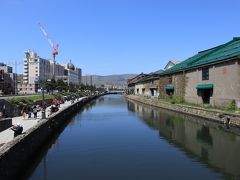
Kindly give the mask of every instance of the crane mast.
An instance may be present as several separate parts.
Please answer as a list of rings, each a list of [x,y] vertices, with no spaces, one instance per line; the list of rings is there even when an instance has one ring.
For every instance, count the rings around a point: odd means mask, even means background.
[[[58,44],[54,44],[50,37],[48,35],[44,27],[41,23],[38,23],[41,31],[46,38],[50,46],[52,47],[53,51],[52,53],[53,57],[53,64],[54,62],[53,67],[53,78],[55,78],[55,58],[58,54],[58,49],[59,45]]]

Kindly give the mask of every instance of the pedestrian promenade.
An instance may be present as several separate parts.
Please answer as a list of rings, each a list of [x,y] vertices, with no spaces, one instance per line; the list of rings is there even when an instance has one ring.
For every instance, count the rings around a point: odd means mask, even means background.
[[[34,126],[42,120],[42,113],[41,111],[37,113],[37,119],[33,118],[33,114],[32,113],[32,117],[28,119],[26,115],[25,119],[24,120],[23,116],[15,117],[12,118],[12,124],[15,125],[18,123],[22,125],[23,129],[23,133]],[[14,131],[13,131],[9,128],[1,132],[0,133],[0,147],[4,144],[9,142],[14,139]],[[65,103],[60,105],[59,111],[60,110],[65,109],[71,105],[71,101],[65,101]],[[49,117],[50,112],[50,108],[49,106],[46,110],[46,117]],[[79,101],[80,101],[86,97],[83,97],[78,100]],[[75,102],[77,102],[76,100]]]

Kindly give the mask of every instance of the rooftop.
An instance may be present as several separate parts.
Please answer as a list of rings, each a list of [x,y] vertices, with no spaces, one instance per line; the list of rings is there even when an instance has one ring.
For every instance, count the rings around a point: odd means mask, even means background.
[[[195,68],[200,66],[205,65],[212,63],[216,63],[230,58],[236,57],[240,55],[240,37],[236,37],[232,40],[224,44],[217,46],[213,48],[198,52],[197,54],[174,66],[168,69],[161,73],[161,74],[165,74],[172,73],[184,70],[189,69]]]
[[[137,80],[135,83],[137,83],[149,81],[160,77],[157,75],[159,75],[164,71],[160,69],[160,70],[150,73],[143,77]]]

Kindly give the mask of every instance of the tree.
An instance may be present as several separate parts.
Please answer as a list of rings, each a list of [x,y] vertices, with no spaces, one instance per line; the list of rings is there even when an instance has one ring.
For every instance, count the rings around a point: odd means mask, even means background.
[[[66,92],[68,88],[68,87],[67,83],[62,80],[63,79],[58,79],[56,82],[56,90],[60,91],[58,92],[64,92],[62,91]]]
[[[86,86],[85,85],[81,83],[80,86],[80,90],[82,91],[86,89]]]
[[[45,88],[49,94],[49,92],[50,92],[54,93],[53,92],[56,88],[56,83],[55,79],[51,79],[50,81],[48,80],[47,79],[44,83]]]
[[[74,85],[74,84],[70,82],[69,85],[69,92],[77,92],[76,85]]]

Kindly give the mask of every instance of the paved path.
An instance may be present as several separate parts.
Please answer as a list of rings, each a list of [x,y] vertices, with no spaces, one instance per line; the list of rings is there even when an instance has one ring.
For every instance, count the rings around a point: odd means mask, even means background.
[[[24,120],[22,116],[18,117],[16,117],[12,118],[12,124],[14,125],[18,123],[20,123],[23,127],[23,132],[27,131],[29,129],[35,125],[39,122],[41,121],[42,114],[41,110],[37,115],[37,119],[32,118],[28,119],[26,114],[26,118]],[[9,128],[1,132],[0,133],[0,146],[6,143],[11,141],[14,137],[14,131],[13,131]],[[59,110],[69,107],[71,104],[71,102],[69,101],[67,101],[63,104],[61,104]],[[49,106],[46,110],[46,117],[48,117],[50,112],[50,108]],[[80,101],[86,97],[83,97],[78,100]],[[33,113],[32,116],[33,118]]]

